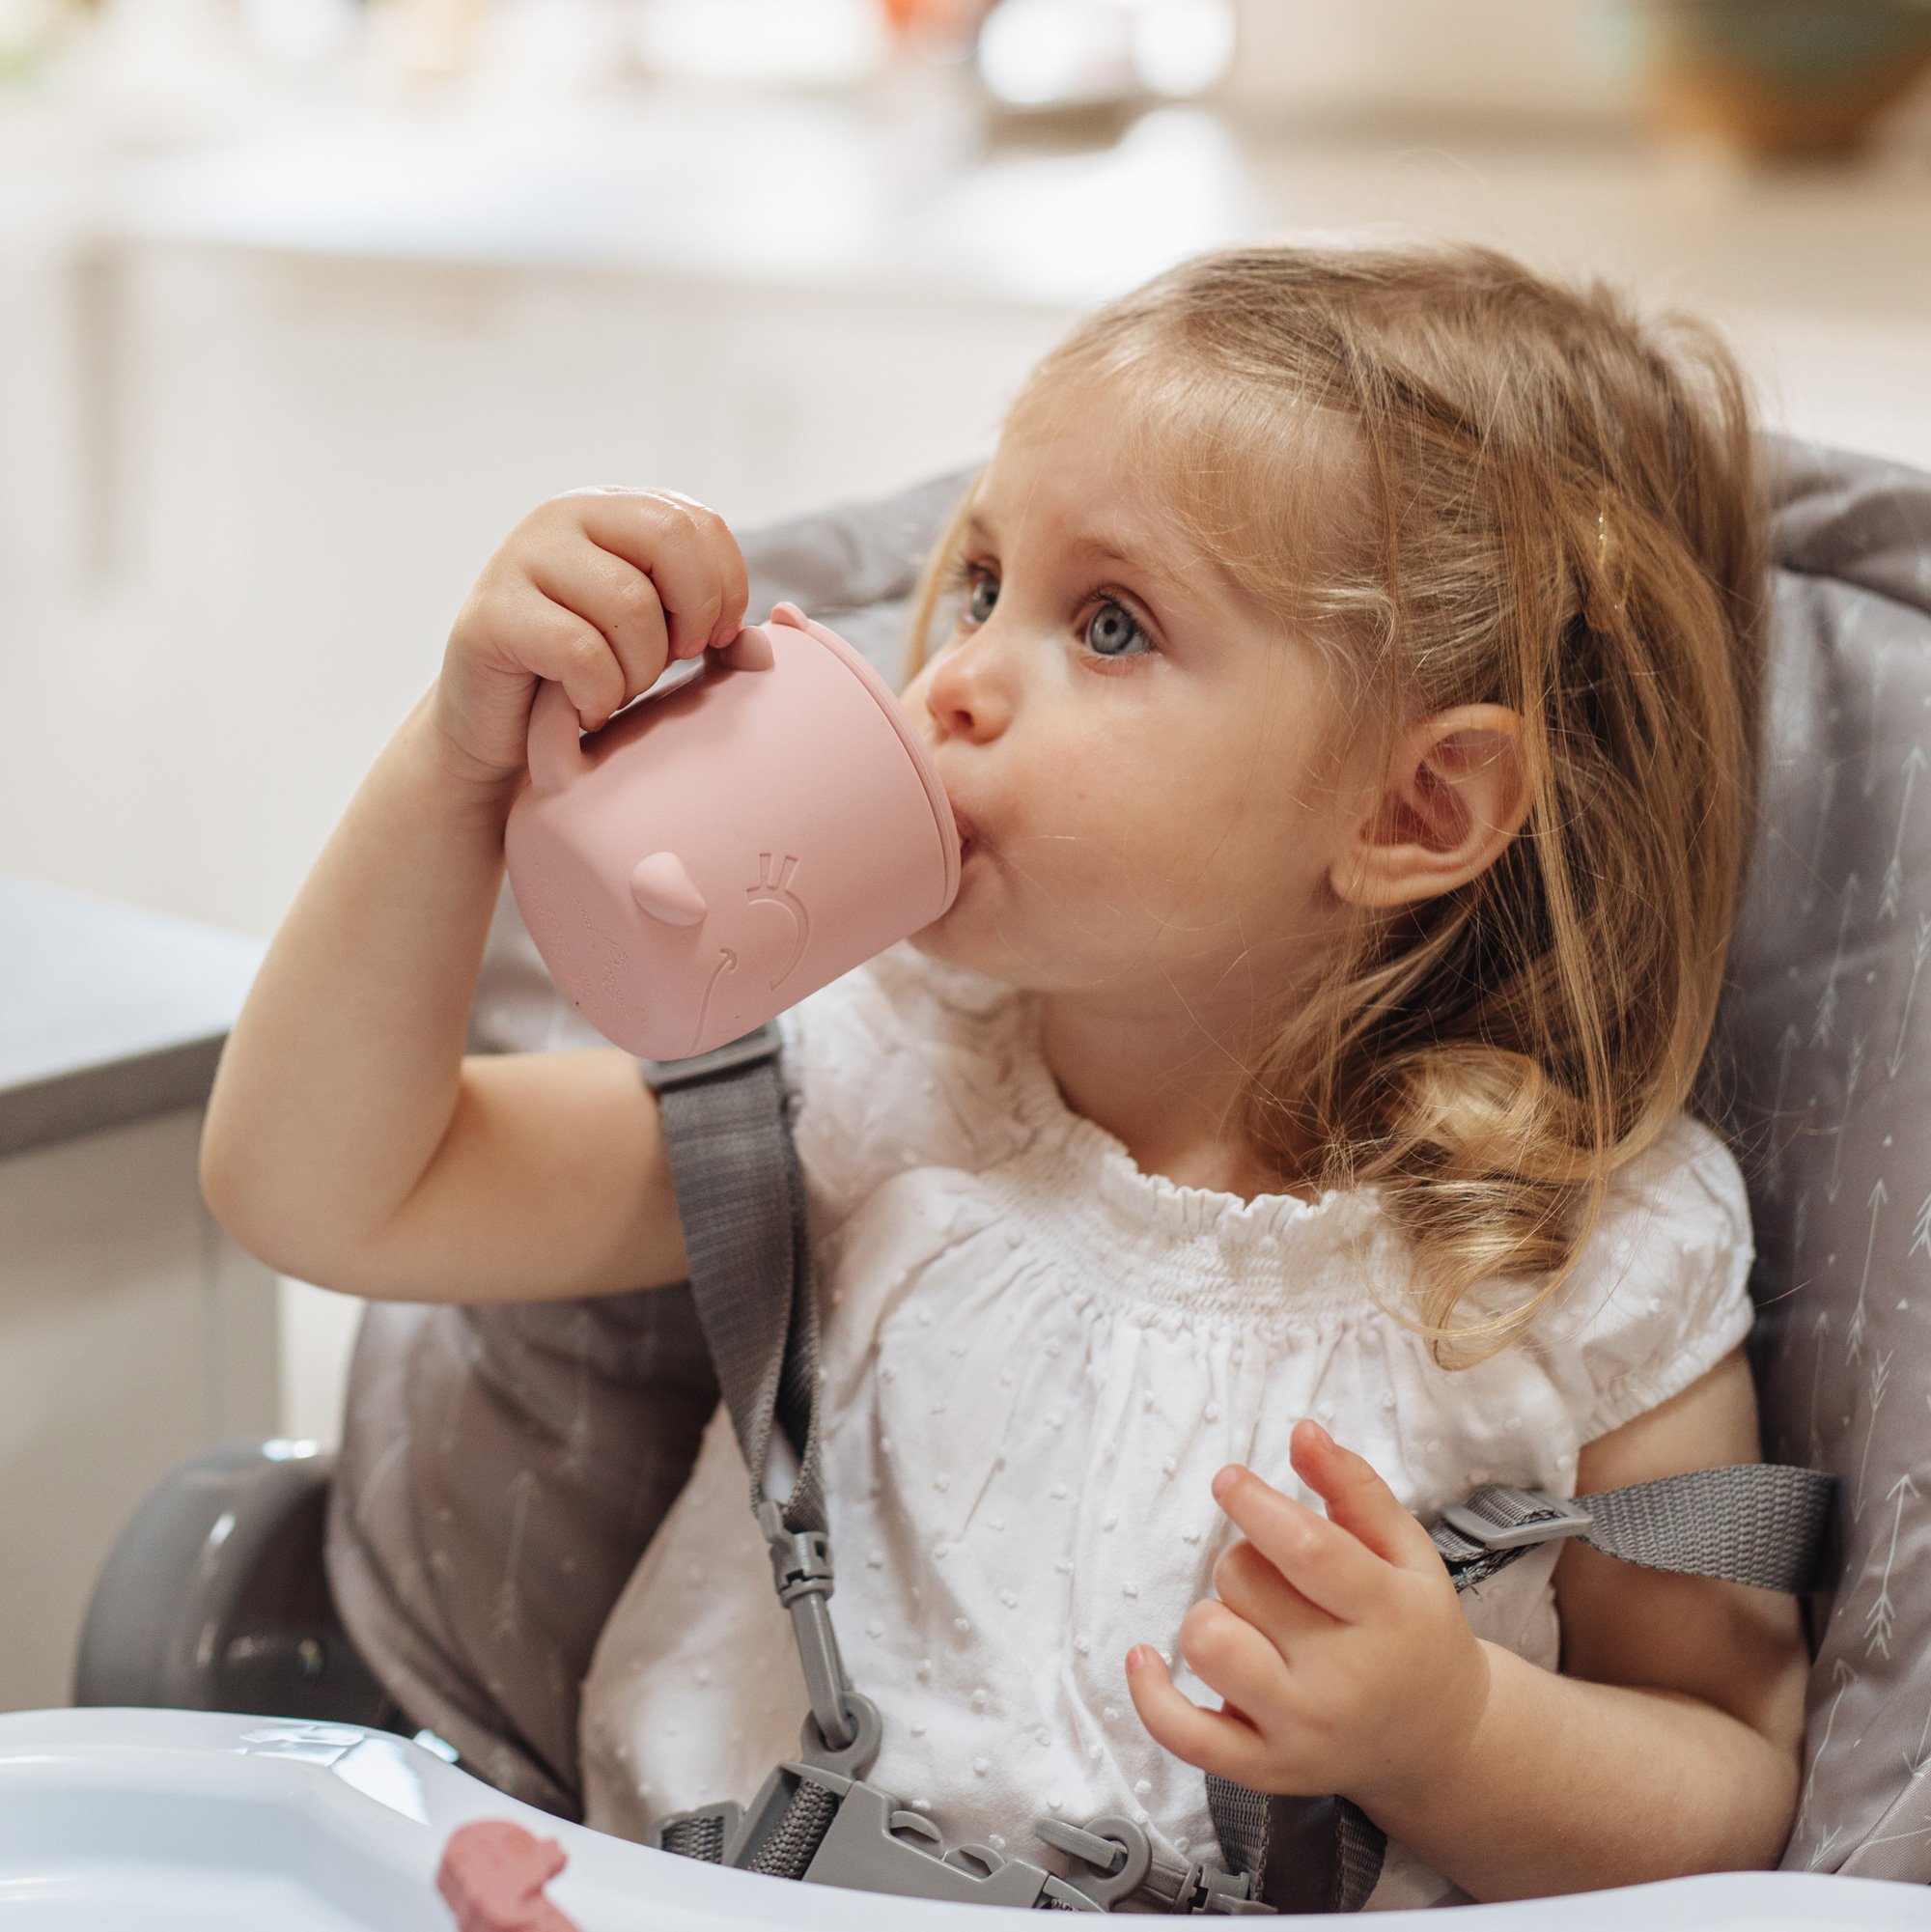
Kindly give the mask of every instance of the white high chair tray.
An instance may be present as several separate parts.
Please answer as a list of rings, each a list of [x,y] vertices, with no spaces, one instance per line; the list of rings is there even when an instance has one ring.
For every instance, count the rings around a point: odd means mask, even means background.
[[[8,1932],[451,1932],[452,1921],[433,1884],[443,1842],[461,1823],[505,1817],[562,1843],[570,1862],[547,1894],[587,1932],[742,1932],[775,1926],[863,1932],[987,1932],[993,1909],[819,1888],[711,1867],[568,1824],[509,1799],[406,1739],[361,1727],[176,1711],[86,1709],[0,1714],[0,1913]],[[1726,1874],[1553,1900],[1468,1908],[1453,1917],[1461,1932],[1604,1932],[1615,1928],[1810,1932],[1810,1928],[1931,1927],[1931,1890],[1881,1882],[1795,1874]],[[1389,1926],[1441,1925],[1435,1913],[1385,1914]],[[1279,1922],[1308,1927],[1328,1921],[1297,1918]]]

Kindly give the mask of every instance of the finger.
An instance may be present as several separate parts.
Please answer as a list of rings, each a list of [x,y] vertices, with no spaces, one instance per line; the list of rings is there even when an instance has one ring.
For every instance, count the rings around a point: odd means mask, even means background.
[[[556,548],[529,566],[530,580],[547,597],[596,627],[608,642],[624,672],[625,701],[654,686],[668,662],[669,645],[666,620],[652,578],[619,556],[579,538]]]
[[[1350,1531],[1368,1549],[1396,1566],[1434,1571],[1441,1562],[1426,1530],[1400,1501],[1366,1458],[1338,1444],[1318,1423],[1303,1418],[1291,1434],[1290,1456],[1297,1473],[1324,1499],[1329,1521]]]
[[[1178,1639],[1178,1648],[1191,1671],[1264,1735],[1279,1727],[1289,1704],[1290,1679],[1288,1663],[1271,1638],[1221,1602],[1208,1598],[1195,1604],[1183,1621]]]
[[[586,535],[651,576],[666,614],[671,656],[679,659],[699,654],[714,641],[727,641],[742,628],[747,597],[742,552],[721,517],[689,499],[662,490],[602,490],[573,493]]]
[[[1128,1654],[1128,1689],[1144,1726],[1159,1744],[1196,1768],[1251,1787],[1265,1775],[1266,1747],[1257,1730],[1235,1715],[1204,1711],[1176,1690],[1162,1659],[1148,1646],[1139,1645]]]
[[[1213,1582],[1217,1595],[1231,1610],[1263,1633],[1286,1656],[1295,1638],[1324,1628],[1332,1630],[1336,1621],[1287,1582],[1276,1566],[1251,1543],[1244,1538],[1236,1541],[1217,1560]]]
[[[601,630],[526,583],[519,590],[507,593],[491,606],[488,634],[490,649],[503,665],[562,684],[587,731],[600,726],[624,702],[624,672]]]
[[[741,547],[724,518],[705,504],[678,490],[665,490],[655,492],[671,505],[678,506],[690,515],[702,539],[710,546],[719,573],[720,607],[706,643],[716,646],[728,645],[742,628],[748,602],[748,575]]]
[[[1283,1495],[1243,1466],[1230,1465],[1214,1477],[1213,1491],[1222,1510],[1301,1595],[1333,1617],[1353,1622],[1374,1613],[1387,1581],[1387,1565],[1350,1531]]]
[[[710,641],[716,647],[728,645],[742,628],[748,612],[749,591],[747,568],[741,546],[720,516],[715,523],[721,540],[719,546],[722,569],[722,605]]]

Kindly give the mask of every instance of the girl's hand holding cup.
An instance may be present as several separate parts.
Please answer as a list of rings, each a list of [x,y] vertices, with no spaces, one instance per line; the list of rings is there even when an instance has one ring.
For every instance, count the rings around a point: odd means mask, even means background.
[[[594,730],[658,681],[668,662],[729,644],[742,629],[749,591],[741,547],[718,514],[673,490],[600,488],[570,491],[546,501],[520,521],[485,569],[454,623],[434,699],[433,719],[460,770],[485,783],[511,785],[524,770],[531,704],[538,680],[561,683],[586,730]]]

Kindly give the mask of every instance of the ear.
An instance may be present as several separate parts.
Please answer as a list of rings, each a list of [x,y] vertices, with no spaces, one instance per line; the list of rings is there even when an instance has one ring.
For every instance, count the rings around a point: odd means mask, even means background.
[[[1391,907],[1435,898],[1478,876],[1503,852],[1526,817],[1529,800],[1521,753],[1522,719],[1515,711],[1497,705],[1469,705],[1434,714],[1404,729],[1393,744],[1381,788],[1329,871],[1334,889],[1346,901],[1366,907]]]

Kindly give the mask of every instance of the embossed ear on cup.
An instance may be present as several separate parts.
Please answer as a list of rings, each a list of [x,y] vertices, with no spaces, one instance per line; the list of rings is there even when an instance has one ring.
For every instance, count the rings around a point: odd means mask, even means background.
[[[761,626],[745,626],[730,644],[718,652],[719,660],[733,670],[765,671],[772,668],[775,661],[771,641],[767,631]]]
[[[707,913],[707,902],[678,854],[660,850],[640,860],[630,874],[630,889],[637,906],[649,915],[672,926],[697,925]]]

